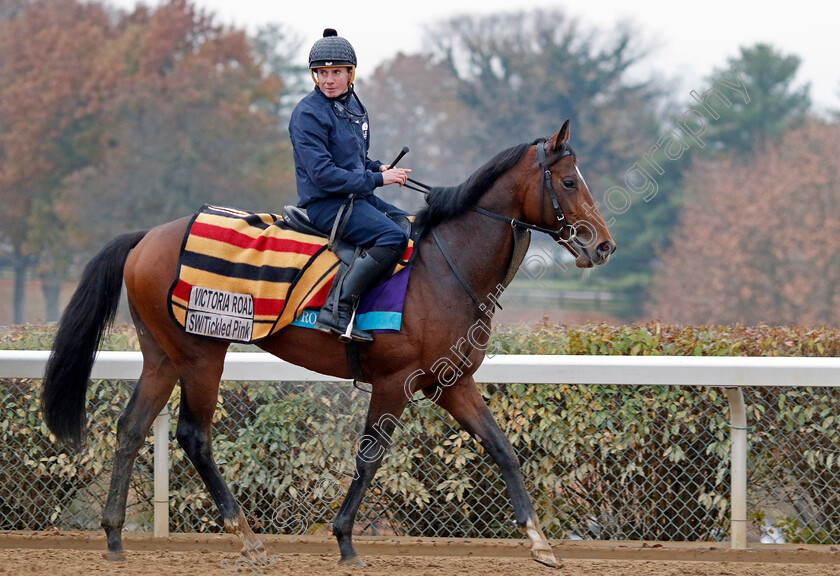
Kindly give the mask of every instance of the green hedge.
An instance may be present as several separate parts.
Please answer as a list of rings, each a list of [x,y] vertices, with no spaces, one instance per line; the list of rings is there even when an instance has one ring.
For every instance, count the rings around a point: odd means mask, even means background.
[[[505,354],[645,355],[709,356],[840,356],[840,330],[833,328],[818,329],[795,326],[680,326],[656,323],[631,325],[596,324],[576,326],[539,325],[535,327],[505,327],[497,331],[498,350]]]
[[[833,328],[810,328],[794,326],[680,326],[650,322],[652,323],[626,325],[594,324],[574,326],[543,324],[535,326],[504,326],[495,331],[494,350],[499,353],[512,354],[589,354],[612,355],[692,355],[715,356],[840,356],[840,330]],[[54,331],[54,324],[15,326],[0,328],[0,349],[42,350],[51,348]],[[132,326],[115,326],[103,339],[102,350],[138,350],[139,346]],[[232,350],[257,351],[253,346],[233,345]]]
[[[728,529],[728,407],[723,393],[715,389],[655,387],[545,386],[517,385],[484,387],[486,401],[515,448],[549,537],[572,535],[601,539],[703,540],[725,539]],[[223,473],[258,529],[264,532],[308,533],[331,521],[349,479],[334,471],[351,469],[354,445],[368,397],[347,385],[235,382],[223,387],[216,419],[214,451]],[[409,407],[359,521],[370,532],[392,528],[419,536],[516,537],[503,486],[493,465],[479,447],[436,408]],[[0,529],[42,529],[50,524],[91,529],[91,520],[79,520],[79,509],[100,507],[107,475],[99,474],[112,458],[116,415],[127,399],[131,387],[96,381],[91,389],[90,428],[86,452],[73,458],[55,452],[38,417],[36,383],[1,381],[0,398],[5,410],[0,426],[0,458],[21,464],[0,470],[0,502]],[[782,517],[782,525],[790,541],[840,542],[837,468],[839,438],[833,420],[839,402],[834,392],[775,389],[750,391],[752,491],[756,494],[770,493],[778,483],[790,489],[792,473],[798,478],[796,485],[831,518]],[[493,351],[506,354],[582,354],[835,356],[840,352],[837,330],[790,327],[681,327],[653,324],[618,326],[613,325],[510,327],[496,331]],[[172,521],[174,530],[218,530],[217,513],[181,450],[173,450]],[[0,349],[48,349],[53,334],[50,326],[13,327],[0,334]],[[133,484],[137,500],[147,500],[151,492],[151,460],[147,449],[138,461]],[[132,329],[121,326],[105,338],[104,349],[137,349]],[[133,520],[148,528],[148,506],[138,506]],[[802,444],[780,444],[774,437],[780,433]],[[20,514],[21,506],[45,511]],[[755,507],[754,518],[759,520],[766,508]]]

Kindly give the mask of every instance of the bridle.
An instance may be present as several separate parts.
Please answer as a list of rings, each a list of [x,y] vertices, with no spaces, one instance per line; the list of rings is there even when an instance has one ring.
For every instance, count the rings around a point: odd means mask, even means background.
[[[550,201],[556,220],[563,223],[560,229],[556,230],[528,223],[521,220],[506,217],[502,215],[477,206],[469,209],[490,218],[510,224],[514,228],[539,232],[549,235],[556,241],[564,243],[570,243],[575,240],[577,234],[575,226],[569,223],[562,208],[552,181],[551,166],[564,158],[572,155],[571,149],[564,145],[561,153],[548,164],[545,149],[546,140],[541,139],[536,141],[536,148],[537,160],[542,173],[540,192],[540,219],[544,222],[544,209],[546,196]],[[404,186],[412,190],[428,194],[432,187],[408,177],[408,182]],[[565,238],[563,232],[567,232]]]
[[[532,224],[513,218],[509,218],[502,215],[477,206],[471,208],[472,211],[495,220],[510,224],[513,229],[523,231],[534,231],[544,233],[552,237],[556,241],[567,244],[573,242],[576,238],[576,228],[568,222],[560,204],[557,193],[553,185],[550,167],[561,159],[572,155],[571,149],[564,145],[561,153],[548,164],[545,150],[546,140],[541,139],[536,141],[537,160],[542,173],[540,192],[540,219],[544,222],[544,210],[546,195],[550,201],[556,220],[563,223],[560,229],[556,230]],[[479,306],[483,305],[469,283],[460,271],[439,237],[436,230],[432,227],[431,235],[454,274],[474,303]],[[404,186],[412,190],[427,194],[431,191],[432,187],[410,178]],[[510,270],[507,278],[513,277]],[[514,239],[516,240],[517,234],[515,230]],[[567,230],[567,237],[562,235]],[[497,301],[495,305],[501,307]]]
[[[562,148],[561,154],[554,158],[550,165],[547,162],[545,147],[545,143],[537,146],[537,157],[540,168],[543,172],[541,191],[541,195],[549,197],[553,208],[556,220],[563,223],[558,233],[558,237],[565,242],[570,242],[576,238],[576,229],[573,225],[569,223],[560,205],[559,198],[552,181],[552,175],[550,171],[551,166],[564,158],[572,155],[571,149],[564,144]],[[569,234],[567,238],[563,238],[562,234],[564,230],[569,230]],[[541,220],[543,220],[543,204],[542,200],[540,204],[541,210]]]

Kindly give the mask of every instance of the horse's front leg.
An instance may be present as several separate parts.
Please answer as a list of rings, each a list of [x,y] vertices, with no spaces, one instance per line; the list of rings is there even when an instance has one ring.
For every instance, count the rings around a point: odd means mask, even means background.
[[[557,567],[558,563],[551,548],[541,528],[540,523],[525,486],[517,457],[509,441],[497,424],[480,394],[472,377],[464,377],[458,382],[441,390],[428,390],[429,395],[438,394],[435,402],[450,413],[468,433],[482,445],[499,467],[515,512],[516,521],[522,532],[532,543],[530,552],[533,559],[538,562],[551,567]]]
[[[365,566],[364,562],[359,559],[352,543],[352,533],[356,515],[365,493],[381,464],[383,458],[391,443],[391,438],[400,416],[408,402],[400,387],[395,394],[378,394],[375,388],[371,398],[363,434],[356,446],[356,467],[355,474],[344,500],[334,521],[333,533],[337,539],[341,555],[340,564],[345,565]]]

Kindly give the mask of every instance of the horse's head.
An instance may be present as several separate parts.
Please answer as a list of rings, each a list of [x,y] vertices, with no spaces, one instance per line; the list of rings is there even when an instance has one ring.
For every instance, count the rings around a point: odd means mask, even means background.
[[[557,242],[566,248],[575,258],[576,265],[581,268],[587,268],[606,263],[616,247],[605,222],[599,212],[578,166],[576,156],[568,144],[570,123],[568,118],[557,133],[550,139],[544,142],[540,141],[535,145],[533,154],[527,156],[536,175],[528,180],[523,206],[525,220],[558,232]]]

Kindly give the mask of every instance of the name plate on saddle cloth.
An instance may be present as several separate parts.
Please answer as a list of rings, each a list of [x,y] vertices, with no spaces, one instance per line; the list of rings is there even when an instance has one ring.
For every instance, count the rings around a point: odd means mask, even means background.
[[[185,329],[189,333],[234,341],[250,342],[253,330],[254,316],[254,308],[253,297],[249,294],[240,294],[214,289],[197,286],[191,288],[185,319]]]

